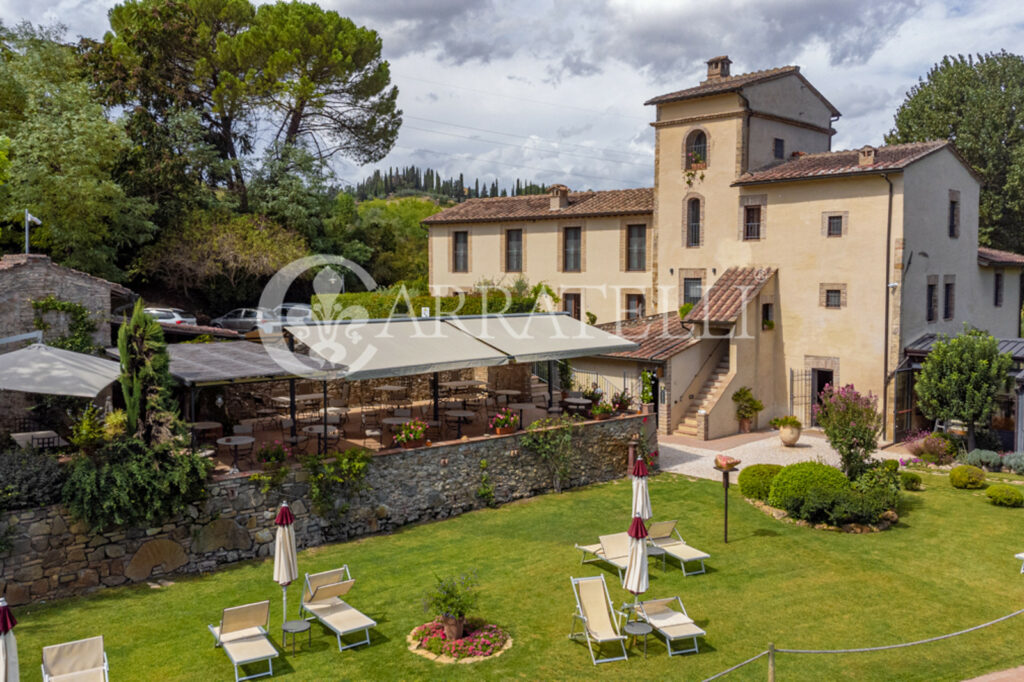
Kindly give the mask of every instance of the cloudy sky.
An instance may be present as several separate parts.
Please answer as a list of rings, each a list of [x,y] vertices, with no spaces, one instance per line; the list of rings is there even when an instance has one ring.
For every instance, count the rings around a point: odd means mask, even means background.
[[[1018,0],[943,1],[939,0],[674,0],[609,0],[586,2],[543,0],[321,0],[321,4],[380,32],[406,120],[396,147],[378,166],[418,165],[510,185],[516,177],[568,184],[572,189],[651,186],[653,169],[652,108],[642,106],[647,98],[699,83],[708,57],[728,53],[734,74],[793,63],[841,112],[833,149],[880,143],[904,94],[941,56],[1005,50],[1024,54],[1024,4]],[[100,36],[106,31],[109,0],[0,0],[0,14],[5,22],[65,23],[70,36]],[[339,160],[335,166],[342,179],[353,182],[372,170]]]

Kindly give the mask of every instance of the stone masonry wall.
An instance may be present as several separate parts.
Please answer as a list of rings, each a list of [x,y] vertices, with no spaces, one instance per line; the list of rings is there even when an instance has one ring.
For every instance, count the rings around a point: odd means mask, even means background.
[[[210,483],[208,499],[188,509],[183,517],[153,528],[121,529],[94,535],[80,522],[74,522],[59,505],[0,514],[0,537],[9,537],[11,549],[0,555],[0,590],[13,605],[85,593],[99,588],[144,581],[175,572],[208,572],[235,561],[272,556],[276,507],[287,499],[296,517],[295,528],[299,549],[393,529],[412,523],[451,517],[485,505],[476,494],[480,484],[480,460],[486,459],[498,504],[551,491],[551,474],[532,452],[522,449],[520,435],[481,438],[413,450],[394,450],[377,453],[366,477],[367,490],[347,499],[349,511],[333,524],[311,513],[304,470],[294,470],[281,488],[265,494],[244,476]],[[570,480],[562,487],[569,488],[618,478],[627,475],[627,443],[633,434],[652,431],[641,414],[585,424],[577,437]]]

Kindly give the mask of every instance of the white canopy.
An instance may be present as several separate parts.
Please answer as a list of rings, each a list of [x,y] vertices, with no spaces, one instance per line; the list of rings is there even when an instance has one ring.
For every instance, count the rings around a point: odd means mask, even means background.
[[[119,363],[94,356],[52,347],[37,343],[21,349],[0,355],[0,389],[33,393],[93,398],[118,378],[120,371]]]
[[[466,317],[449,319],[449,324],[459,327],[476,338],[501,350],[518,363],[525,363],[621,352],[635,349],[637,344],[582,322],[566,314],[528,314],[485,317]]]

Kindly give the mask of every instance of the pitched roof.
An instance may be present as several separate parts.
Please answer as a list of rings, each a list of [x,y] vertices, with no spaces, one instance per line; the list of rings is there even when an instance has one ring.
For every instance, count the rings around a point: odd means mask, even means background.
[[[732,267],[727,269],[705,293],[701,300],[691,309],[684,321],[689,322],[734,323],[742,312],[744,305],[757,295],[766,282],[778,271],[774,268],[742,267]]]
[[[945,147],[953,148],[947,140],[937,140],[875,147],[875,164],[859,166],[859,150],[846,150],[798,155],[780,164],[744,173],[733,185],[742,185],[784,181],[801,180],[898,171],[934,152]]]
[[[554,211],[550,207],[550,198],[549,194],[506,197],[471,199],[426,218],[421,223],[427,226],[441,224],[528,220],[561,219],[567,217],[591,217],[653,213],[653,188],[648,188],[568,193],[568,206]]]
[[[600,329],[627,339],[639,345],[635,349],[607,354],[608,357],[645,360],[660,362],[666,360],[675,354],[699,341],[682,323],[676,311],[616,322],[604,323],[596,326]]]
[[[111,292],[123,297],[131,296],[131,290],[121,285],[87,273],[55,263],[46,254],[16,254],[4,254],[0,259],[0,271],[10,270],[33,263],[39,263],[51,267],[57,268],[71,274],[82,277],[107,286]]]
[[[1012,252],[995,249],[988,247],[978,246],[978,264],[984,266],[1024,266],[1024,255]]]
[[[839,116],[840,112],[815,88],[800,73],[800,66],[791,65],[720,78],[704,80],[700,85],[654,97],[646,101],[644,105],[654,105],[686,100],[738,91],[745,86],[772,80],[790,75],[796,75],[810,91],[820,98],[834,116]]]

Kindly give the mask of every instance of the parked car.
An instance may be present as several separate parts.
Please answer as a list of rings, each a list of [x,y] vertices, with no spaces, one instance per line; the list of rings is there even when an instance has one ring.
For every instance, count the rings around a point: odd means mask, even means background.
[[[285,302],[273,309],[273,313],[280,321],[295,323],[308,322],[312,320],[312,309],[310,305],[305,303],[291,303]]]
[[[271,311],[255,308],[238,308],[211,320],[210,326],[234,330],[245,333],[255,330],[260,324],[277,320],[276,316]]]
[[[173,308],[144,308],[144,312],[155,319],[162,324],[181,324],[196,325],[197,321],[195,316],[181,309]]]

